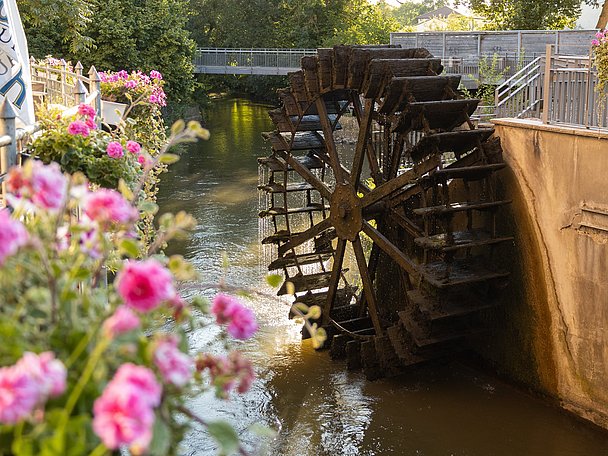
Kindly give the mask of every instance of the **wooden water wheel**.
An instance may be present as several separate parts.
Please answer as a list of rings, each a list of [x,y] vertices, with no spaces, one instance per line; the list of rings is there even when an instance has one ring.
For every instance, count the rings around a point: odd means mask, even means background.
[[[499,233],[496,223],[496,211],[510,201],[496,200],[492,175],[503,167],[499,140],[491,138],[492,128],[477,128],[470,119],[480,100],[463,98],[457,91],[461,76],[442,75],[441,61],[424,49],[404,49],[397,47],[337,46],[302,59],[302,70],[289,74],[290,88],[280,91],[281,107],[269,113],[277,129],[265,134],[272,147],[272,155],[258,160],[265,169],[267,178],[259,188],[265,193],[267,205],[259,216],[269,218],[272,231],[262,242],[276,246],[276,255],[268,269],[284,271],[285,281],[278,294],[293,293],[297,301],[322,307],[321,324],[329,330],[332,356],[346,356],[350,367],[362,366],[370,377],[398,372],[404,367],[448,355],[462,348],[470,336],[480,330],[475,314],[493,304],[495,295],[509,274],[494,266],[495,247],[513,238]],[[359,128],[353,158],[339,153],[335,136],[345,115],[353,115]],[[345,256],[354,257],[358,274],[345,268]]]

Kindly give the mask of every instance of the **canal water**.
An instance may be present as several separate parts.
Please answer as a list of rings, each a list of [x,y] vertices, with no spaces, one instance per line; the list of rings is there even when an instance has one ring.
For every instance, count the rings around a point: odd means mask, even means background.
[[[403,377],[367,382],[361,372],[348,372],[343,363],[331,361],[327,353],[314,351],[309,342],[300,340],[299,327],[287,318],[288,304],[272,296],[273,291],[264,285],[266,270],[258,237],[257,156],[268,156],[269,150],[259,133],[273,129],[267,114],[269,107],[243,99],[227,99],[214,102],[207,115],[211,139],[191,147],[162,179],[158,201],[162,211],[186,210],[197,218],[198,225],[191,239],[172,246],[170,253],[183,253],[201,273],[201,283],[216,283],[220,281],[268,294],[243,302],[255,311],[261,329],[253,339],[235,344],[256,364],[257,380],[249,392],[226,401],[217,400],[208,391],[190,399],[189,406],[205,419],[225,419],[234,423],[249,449],[258,454],[289,456],[345,455],[502,456],[581,456],[608,455],[608,434],[579,421],[487,374],[458,363],[424,369]],[[190,334],[191,349],[222,353],[225,348],[217,330],[211,326]],[[189,434],[181,453],[190,456],[214,455],[217,451],[215,443],[202,430]],[[249,430],[257,422],[280,430],[276,439],[260,438]],[[186,295],[198,292],[212,298],[213,290],[194,284],[183,289]]]

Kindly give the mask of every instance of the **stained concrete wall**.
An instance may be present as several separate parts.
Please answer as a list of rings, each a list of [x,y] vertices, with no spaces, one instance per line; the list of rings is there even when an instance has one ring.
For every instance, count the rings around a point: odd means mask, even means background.
[[[507,169],[500,173],[499,191],[503,197],[514,201],[502,222],[506,231],[515,232],[515,244],[504,258],[513,270],[511,285],[504,293],[504,304],[499,311],[488,317],[493,328],[493,336],[480,347],[481,353],[512,377],[557,399],[563,407],[608,429],[608,134],[599,134],[583,130],[544,125],[534,121],[514,120],[496,120],[496,135],[501,138]]]

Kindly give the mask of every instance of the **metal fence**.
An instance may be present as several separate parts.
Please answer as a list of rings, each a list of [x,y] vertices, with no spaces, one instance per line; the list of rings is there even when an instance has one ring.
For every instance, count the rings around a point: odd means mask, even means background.
[[[302,57],[309,55],[316,55],[316,49],[288,49],[268,48],[252,49],[202,48],[196,50],[194,61],[195,73],[218,74],[247,74],[270,75],[285,75],[300,68],[300,61]]]
[[[94,67],[89,70],[88,77],[84,76],[82,71],[83,67],[79,61],[72,71],[66,62],[60,60],[58,64],[52,64],[48,62],[39,63],[33,58],[30,63],[33,93],[35,105],[42,103],[54,103],[63,105],[63,116],[76,115],[79,103],[85,103],[94,107],[99,118],[101,114],[101,102],[100,79]],[[33,135],[40,131],[39,123],[18,126],[15,114],[10,103],[5,100],[0,107],[0,207],[4,206],[5,180],[9,169],[14,166],[20,166],[23,158],[27,155],[27,148],[29,141]]]
[[[548,44],[545,55],[536,59],[496,89],[495,97],[496,101],[495,117],[508,117],[523,118],[532,117],[539,118],[543,123],[560,124],[588,128],[599,128],[603,129],[608,127],[607,93],[599,94],[597,88],[598,76],[590,54],[583,56],[572,56],[556,55],[554,46]]]

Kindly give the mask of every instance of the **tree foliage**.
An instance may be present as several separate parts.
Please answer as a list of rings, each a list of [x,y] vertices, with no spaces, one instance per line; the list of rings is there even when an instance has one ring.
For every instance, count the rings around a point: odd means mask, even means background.
[[[410,0],[400,2],[400,6],[392,10],[391,14],[403,27],[407,28],[415,25],[415,19],[419,16],[428,12],[430,12],[442,7],[449,6],[447,0],[429,0],[422,2],[417,2]]]
[[[85,65],[94,65],[100,70],[141,70],[148,72],[154,69],[160,71],[166,79],[166,90],[171,100],[177,101],[188,98],[193,89],[192,64],[195,45],[186,27],[189,14],[189,0],[60,0],[53,2],[67,7],[50,6],[45,10],[48,0],[19,0],[31,55],[39,57],[50,55],[82,61]]]
[[[190,0],[190,8],[193,14],[190,20],[189,27],[197,43],[202,46],[251,47],[316,47],[344,43],[361,44],[388,43],[391,31],[399,30],[399,24],[389,16],[382,4],[372,4],[366,0]]]
[[[533,0],[464,0],[460,2],[470,7],[475,13],[484,17],[488,22],[486,28],[500,30],[561,29],[567,27],[573,28],[577,19],[580,15],[582,3],[593,5],[599,4],[596,0],[547,0],[543,1]]]

